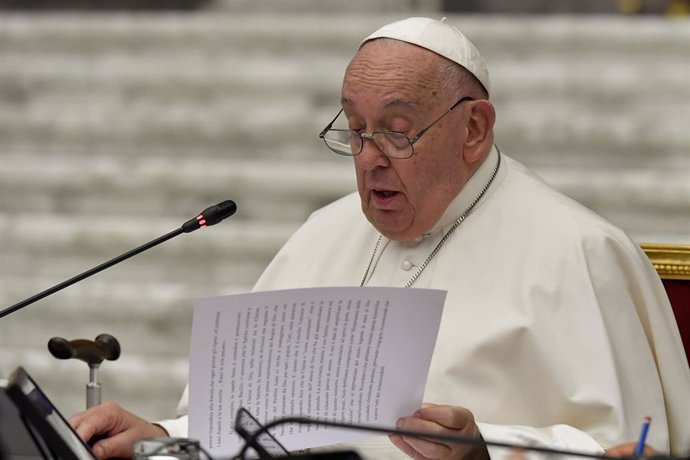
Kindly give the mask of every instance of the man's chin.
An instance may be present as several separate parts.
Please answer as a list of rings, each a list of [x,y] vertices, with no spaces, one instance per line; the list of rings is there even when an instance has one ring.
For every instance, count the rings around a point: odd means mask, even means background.
[[[370,223],[385,237],[391,240],[400,241],[405,241],[414,239],[416,236],[409,222],[406,222],[400,219],[400,212],[390,211],[385,211],[377,210],[371,214],[367,214],[367,217]]]

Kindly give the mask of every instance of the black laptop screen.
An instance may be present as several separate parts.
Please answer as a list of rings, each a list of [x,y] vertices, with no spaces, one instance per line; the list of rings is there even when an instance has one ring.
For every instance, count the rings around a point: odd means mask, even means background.
[[[94,456],[86,444],[82,441],[63,416],[58,411],[39,387],[23,368],[18,367],[8,379],[7,394],[13,401],[21,414],[38,436],[42,438],[57,458],[69,460],[95,460]]]

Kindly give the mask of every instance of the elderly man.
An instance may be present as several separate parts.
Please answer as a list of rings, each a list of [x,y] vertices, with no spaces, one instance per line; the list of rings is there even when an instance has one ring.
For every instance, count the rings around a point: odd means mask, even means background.
[[[424,395],[428,404],[398,422],[398,428],[479,437],[490,440],[600,452],[636,437],[644,415],[655,420],[648,441],[656,450],[684,454],[690,446],[687,416],[690,411],[690,374],[667,298],[653,268],[638,247],[619,230],[571,200],[555,192],[517,162],[500,152],[493,142],[494,108],[488,99],[490,87],[487,69],[477,50],[458,30],[442,21],[412,18],[384,26],[365,40],[347,68],[342,89],[342,109],[320,135],[335,153],[353,156],[359,191],[316,212],[280,251],[255,286],[255,290],[338,285],[395,286],[443,289],[449,291]],[[112,437],[96,444],[96,454],[123,455],[135,437],[163,435],[162,426],[172,436],[186,436],[186,417],[153,425],[111,404],[75,416],[72,422],[86,439],[100,432]],[[468,454],[458,445],[391,435],[354,446],[366,458],[456,459]]]

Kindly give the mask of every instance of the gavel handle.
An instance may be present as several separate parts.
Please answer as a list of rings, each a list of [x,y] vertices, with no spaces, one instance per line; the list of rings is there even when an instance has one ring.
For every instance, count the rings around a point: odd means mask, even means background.
[[[89,374],[89,381],[86,386],[86,409],[99,405],[101,402],[101,385],[98,381],[98,370],[99,364],[90,364],[89,367],[90,369]]]

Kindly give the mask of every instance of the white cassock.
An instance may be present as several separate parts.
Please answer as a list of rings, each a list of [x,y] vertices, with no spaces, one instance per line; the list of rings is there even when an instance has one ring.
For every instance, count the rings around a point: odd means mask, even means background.
[[[690,372],[670,305],[657,274],[642,251],[624,233],[582,206],[550,188],[519,163],[501,154],[501,166],[486,194],[440,249],[412,287],[442,289],[448,292],[425,393],[426,402],[463,406],[472,411],[485,440],[600,452],[604,448],[637,440],[644,416],[653,417],[647,443],[658,450],[678,455],[690,453]],[[278,253],[254,287],[255,291],[307,287],[360,285],[379,235],[362,214],[359,198],[355,192],[315,212]],[[381,241],[366,284],[370,286],[404,286],[487,182],[499,156],[495,148],[429,234],[412,242]],[[402,458],[401,454],[384,436],[353,446],[363,456],[373,459]],[[161,423],[172,436],[186,436],[186,417]],[[186,391],[180,403],[180,413],[186,413]]]

